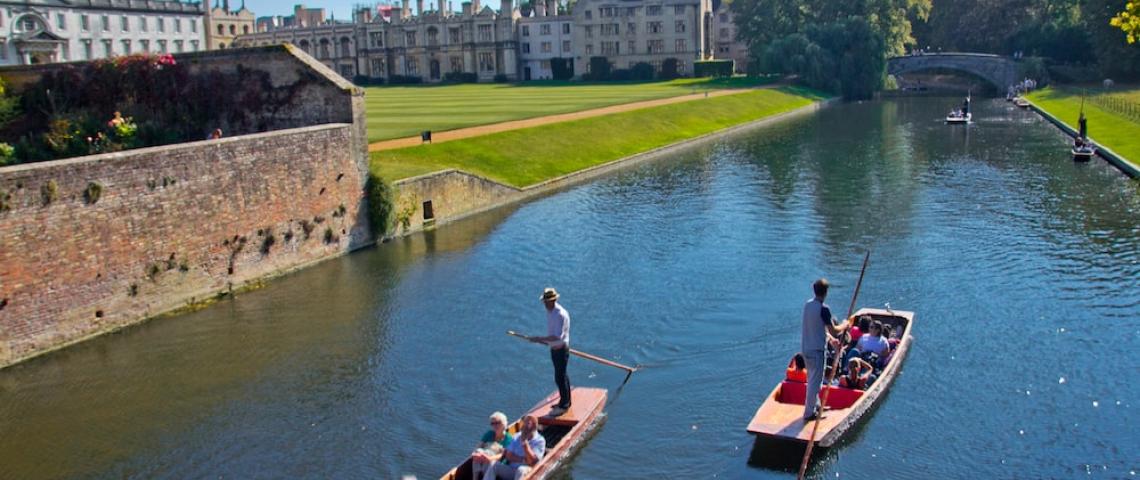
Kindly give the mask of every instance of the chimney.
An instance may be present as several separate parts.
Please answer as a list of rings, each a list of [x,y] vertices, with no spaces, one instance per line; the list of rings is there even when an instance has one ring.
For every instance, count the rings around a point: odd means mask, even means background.
[[[538,0],[540,1],[534,2],[535,14],[536,17],[543,17],[547,16],[546,5],[545,0]]]
[[[470,1],[465,1],[461,3],[462,15],[465,16],[472,16],[472,5]]]
[[[454,12],[453,7],[453,2],[449,0],[447,3],[447,15],[452,17]]]
[[[559,4],[558,0],[550,0],[550,4],[548,7],[548,16],[557,16],[559,13]]]
[[[501,7],[500,14],[508,17],[512,17],[513,9],[513,0],[501,0]]]
[[[481,10],[480,0],[472,0],[472,9],[474,14],[479,14]]]
[[[421,16],[425,13],[424,6],[424,0],[417,0],[417,13],[420,17]]]
[[[403,0],[401,5],[401,18],[408,18],[411,16],[410,7],[410,0]]]

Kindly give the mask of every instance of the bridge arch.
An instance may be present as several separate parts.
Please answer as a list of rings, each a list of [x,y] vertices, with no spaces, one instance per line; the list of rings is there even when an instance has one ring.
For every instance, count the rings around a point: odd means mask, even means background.
[[[935,54],[922,54],[888,58],[887,69],[888,74],[897,76],[920,71],[934,69],[956,70],[972,74],[984,79],[995,86],[1000,91],[1004,91],[1010,86],[1019,81],[1019,71],[1018,64],[1011,58],[997,55],[970,53],[939,53]]]

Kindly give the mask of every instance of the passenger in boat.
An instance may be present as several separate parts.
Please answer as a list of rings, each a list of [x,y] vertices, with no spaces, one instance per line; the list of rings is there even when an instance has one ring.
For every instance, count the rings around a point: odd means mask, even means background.
[[[542,460],[546,449],[546,439],[537,432],[538,420],[534,415],[526,415],[522,421],[522,428],[518,436],[509,444],[504,453],[503,462],[493,464],[493,467],[487,470],[483,480],[495,480],[505,478],[518,480],[524,478],[538,462]]]
[[[828,306],[824,303],[829,287],[828,280],[821,278],[813,283],[814,297],[806,302],[803,310],[802,321],[801,351],[804,356],[808,374],[806,398],[803,419],[809,421],[818,418],[819,414],[817,410],[818,395],[823,379],[825,363],[825,348],[829,341],[843,334],[853,324],[854,317],[839,325],[835,325],[835,319]]]
[[[882,335],[883,325],[879,320],[871,324],[870,331],[859,340],[857,348],[861,355],[866,355],[872,353],[876,354],[880,358],[885,358],[890,352],[890,346],[887,340]]]
[[[560,400],[550,413],[554,415],[560,415],[571,407],[571,387],[567,372],[570,347],[570,317],[567,311],[558,303],[559,293],[553,288],[546,288],[541,298],[547,311],[547,336],[534,338],[536,340],[545,343],[550,347],[551,357],[555,372],[554,379],[560,395]]]
[[[801,353],[796,353],[789,363],[786,372],[786,380],[789,381],[801,383],[806,383],[807,379],[807,372],[804,357]]]
[[[507,417],[501,412],[495,412],[490,417],[490,425],[491,429],[484,434],[476,449],[472,454],[472,464],[473,480],[482,479],[490,466],[498,462],[502,458],[504,450],[512,443],[513,437],[507,430]]]
[[[874,366],[867,362],[859,358],[851,358],[847,365],[847,372],[839,381],[839,386],[852,389],[866,389],[873,383],[876,378],[874,374]]]

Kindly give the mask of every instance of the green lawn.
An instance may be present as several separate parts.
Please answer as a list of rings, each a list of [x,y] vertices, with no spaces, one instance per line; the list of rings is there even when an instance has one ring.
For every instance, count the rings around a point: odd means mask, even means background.
[[[803,88],[783,87],[656,107],[538,127],[517,130],[443,143],[372,153],[372,170],[386,180],[395,180],[453,167],[515,186],[522,187],[714,131],[792,110],[822,99],[820,94]]]
[[[416,135],[425,130],[439,131],[577,111],[624,103],[677,96],[714,89],[751,87],[772,82],[767,78],[734,77],[726,79],[683,79],[659,82],[592,83],[547,81],[518,84],[476,84],[367,87],[365,96],[369,142]]]
[[[1087,91],[1084,107],[1085,114],[1088,119],[1089,136],[1097,143],[1105,146],[1134,163],[1140,164],[1140,117],[1129,113],[1128,102],[1136,103],[1135,107],[1140,107],[1140,87],[1123,87],[1117,86],[1109,94],[1099,93],[1100,89],[1057,88],[1051,87],[1031,93],[1028,98],[1037,105],[1076,129],[1081,107],[1081,95]],[[1125,102],[1113,102],[1112,99],[1121,99]]]

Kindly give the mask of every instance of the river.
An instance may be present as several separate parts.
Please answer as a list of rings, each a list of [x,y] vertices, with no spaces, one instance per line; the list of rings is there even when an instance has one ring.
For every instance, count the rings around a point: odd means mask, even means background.
[[[606,420],[555,477],[588,479],[711,478],[791,478],[787,471],[756,465],[747,423],[798,348],[800,312],[815,277],[831,278],[834,310],[846,311],[865,250],[873,252],[858,304],[916,311],[913,347],[890,393],[852,436],[812,466],[816,478],[1136,478],[1140,418],[1140,186],[1102,161],[1076,165],[1067,158],[1064,136],[1039,118],[999,100],[978,100],[971,126],[946,126],[939,120],[959,99],[913,98],[839,105],[805,117],[719,139],[519,206],[499,210],[318,265],[196,312],[150,322],[0,371],[0,478],[397,478],[405,473],[434,479],[465,457],[497,409],[515,418],[554,388],[548,354],[538,347],[504,335],[508,329],[540,334],[545,328],[542,287],[557,286],[572,317],[574,347],[630,364],[646,365],[620,390],[624,372],[573,357],[569,368],[573,385],[610,388]]]

